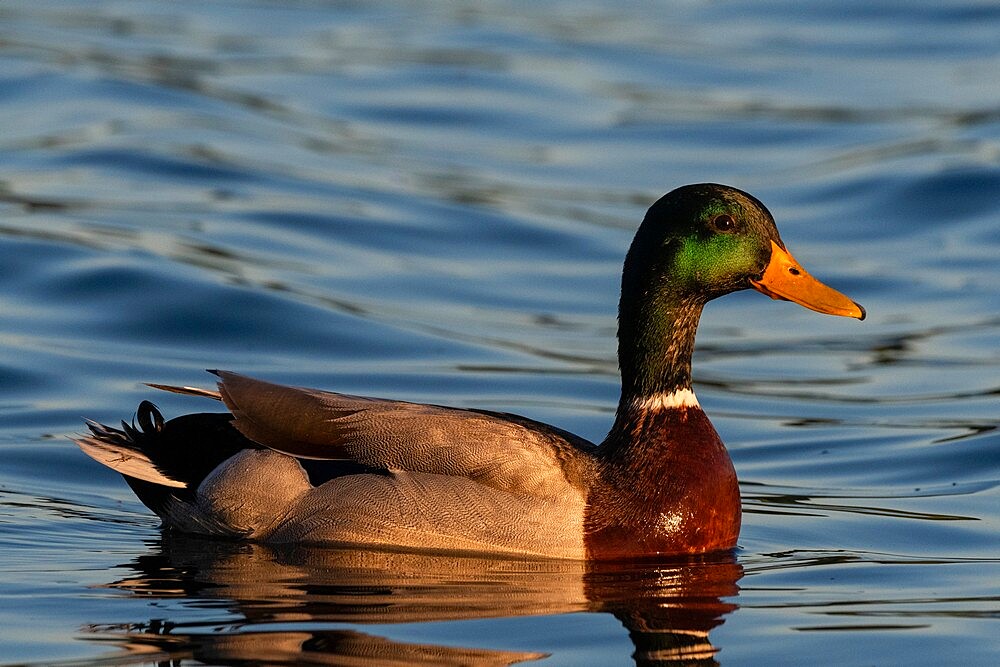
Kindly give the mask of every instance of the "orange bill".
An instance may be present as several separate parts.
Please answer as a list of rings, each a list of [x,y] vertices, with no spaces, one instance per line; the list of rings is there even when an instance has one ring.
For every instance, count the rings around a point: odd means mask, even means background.
[[[771,258],[760,280],[751,280],[751,285],[760,292],[773,298],[792,301],[817,312],[839,316],[852,317],[863,320],[866,314],[864,308],[841,293],[827,286],[808,274],[788,252],[772,240],[772,251]]]

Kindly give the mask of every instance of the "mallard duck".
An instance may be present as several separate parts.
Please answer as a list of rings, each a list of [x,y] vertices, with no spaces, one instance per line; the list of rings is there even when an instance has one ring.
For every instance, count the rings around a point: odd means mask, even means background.
[[[740,531],[741,509],[736,473],[726,449],[692,391],[691,360],[699,317],[708,300],[748,287],[826,314],[864,319],[864,308],[810,276],[786,250],[768,210],[755,197],[729,186],[698,183],[673,190],[650,206],[625,258],[619,311],[618,351],[622,388],[614,422],[600,446],[560,429],[514,414],[363,397],[276,384],[217,369],[218,390],[151,385],[157,388],[221,400],[229,412],[189,414],[166,421],[154,405],[143,400],[132,423],[118,429],[88,421],[90,434],[75,441],[85,453],[122,474],[136,494],[171,530],[272,543],[312,543],[578,559],[614,559],[688,554],[733,549]]]

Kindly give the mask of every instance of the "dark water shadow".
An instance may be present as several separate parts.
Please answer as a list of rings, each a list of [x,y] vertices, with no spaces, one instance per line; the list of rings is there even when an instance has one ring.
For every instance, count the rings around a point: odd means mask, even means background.
[[[359,631],[358,626],[567,614],[581,612],[613,614],[630,633],[636,665],[716,665],[716,650],[707,635],[738,607],[733,601],[743,570],[732,555],[690,560],[596,564],[542,560],[511,560],[479,557],[346,549],[280,548],[165,535],[150,552],[125,565],[131,574],[105,586],[164,603],[155,605],[170,614],[168,599],[198,611],[195,621],[187,611],[177,623],[168,618],[140,619],[130,623],[94,623],[83,628],[84,640],[109,643],[117,648],[101,660],[107,665],[192,660],[213,664],[454,664],[501,665],[544,659],[549,653],[483,646],[497,637],[471,636],[458,640],[471,646],[414,643],[382,636],[376,627]],[[539,640],[551,641],[539,625]]]

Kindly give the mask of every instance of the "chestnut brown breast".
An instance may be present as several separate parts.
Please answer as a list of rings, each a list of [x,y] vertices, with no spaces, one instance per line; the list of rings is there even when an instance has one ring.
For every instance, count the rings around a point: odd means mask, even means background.
[[[604,459],[589,493],[584,523],[587,558],[608,559],[704,552],[734,548],[738,537],[741,517],[739,492],[735,469],[719,436],[701,408],[696,406],[667,409],[639,416],[629,426],[633,431],[627,445],[620,445]]]

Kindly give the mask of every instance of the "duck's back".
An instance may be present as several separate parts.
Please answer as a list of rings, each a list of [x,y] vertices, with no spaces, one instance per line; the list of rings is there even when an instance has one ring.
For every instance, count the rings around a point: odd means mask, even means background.
[[[219,370],[221,398],[234,416],[234,426],[247,438],[266,447],[302,459],[345,459],[389,471],[401,470],[468,479],[497,490],[539,498],[559,498],[570,488],[584,488],[593,474],[592,457],[597,448],[590,442],[562,430],[515,415],[362,397],[275,384]]]

